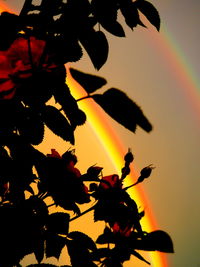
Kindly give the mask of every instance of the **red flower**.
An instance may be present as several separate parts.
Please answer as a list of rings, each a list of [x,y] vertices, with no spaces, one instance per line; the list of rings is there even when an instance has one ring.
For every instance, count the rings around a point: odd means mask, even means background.
[[[125,225],[120,224],[122,223],[117,222],[116,221],[112,227],[113,233],[116,234],[120,234],[122,236],[129,237],[131,233],[132,225],[127,222],[126,223]]]
[[[21,37],[14,41],[10,47],[5,51],[0,51],[0,99],[12,99],[15,94],[16,88],[20,86],[24,79],[30,78],[35,70],[40,71],[44,71],[50,73],[59,66],[53,62],[53,55],[44,55],[45,45],[46,47],[46,41],[37,39],[35,37],[31,37],[28,39]]]
[[[59,154],[55,149],[51,149],[51,154],[47,154],[47,156],[53,158],[60,159],[64,162],[65,166],[65,169],[68,176],[68,181],[66,178],[66,181],[62,184],[68,183],[70,177],[72,177],[74,182],[73,184],[73,182],[69,185],[73,186],[71,187],[71,191],[74,192],[75,202],[79,203],[80,204],[87,203],[90,201],[90,197],[88,193],[88,189],[87,186],[85,186],[80,178],[81,177],[81,173],[79,169],[75,167],[75,165],[77,161],[76,157],[73,153],[73,150],[71,153],[70,151],[66,152],[64,157]],[[68,153],[68,156],[66,156],[66,153]],[[73,187],[74,185],[74,189]]]
[[[105,176],[101,179],[100,186],[100,188],[105,189],[105,190],[113,188],[117,188],[121,189],[122,187],[122,185],[121,180],[120,180],[118,175],[114,174],[113,175]]]

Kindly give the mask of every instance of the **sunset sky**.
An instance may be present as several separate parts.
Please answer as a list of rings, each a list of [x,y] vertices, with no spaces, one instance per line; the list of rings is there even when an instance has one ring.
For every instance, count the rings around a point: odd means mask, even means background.
[[[173,240],[175,253],[167,255],[168,267],[200,267],[200,226],[200,140],[200,82],[199,78],[200,64],[199,52],[200,36],[199,26],[200,20],[200,0],[162,0],[152,2],[159,11],[162,23],[160,33],[156,32],[152,29],[145,29],[139,26],[133,32],[125,26],[126,38],[118,38],[107,35],[110,41],[110,51],[107,63],[97,72],[93,67],[86,53],[80,61],[69,65],[82,71],[105,77],[109,83],[102,90],[112,87],[124,90],[142,109],[144,113],[153,124],[153,131],[149,134],[138,128],[135,135],[106,116],[106,120],[122,143],[124,150],[131,148],[135,158],[135,163],[134,167],[136,172],[150,164],[156,166],[151,177],[142,184],[145,194],[150,203],[150,207],[140,207],[145,209],[149,208],[153,212],[157,227],[169,233]],[[90,166],[94,164],[104,167],[104,173],[108,174],[116,171],[108,153],[109,147],[103,147],[102,142],[95,131],[95,126],[88,123],[84,126],[79,128],[76,133],[76,150],[79,160],[79,166],[83,173]],[[61,153],[69,148],[70,144],[65,144],[58,138],[50,136],[51,142],[40,146],[47,154],[53,145]],[[0,0],[0,7],[5,5],[18,12],[23,4],[24,0]],[[124,267],[139,266],[143,267],[147,265],[134,259]]]

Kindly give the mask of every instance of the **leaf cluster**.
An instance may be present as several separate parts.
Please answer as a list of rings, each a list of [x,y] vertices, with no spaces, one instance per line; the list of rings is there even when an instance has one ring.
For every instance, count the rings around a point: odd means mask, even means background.
[[[160,27],[160,18],[157,10],[151,3],[145,0],[137,0],[133,2],[132,0],[112,0],[108,1],[104,0],[70,0],[66,1],[62,0],[40,0],[37,5],[31,0],[26,0],[19,16],[4,12],[0,18],[0,25],[4,25],[1,29],[1,34],[4,38],[0,43],[0,48],[5,49],[9,46],[20,32],[31,35],[37,36],[37,37],[48,41],[47,52],[56,51],[56,60],[61,63],[74,62],[80,59],[83,53],[83,49],[87,52],[95,68],[100,69],[107,59],[109,50],[109,46],[106,34],[107,32],[118,37],[125,37],[125,32],[119,20],[119,12],[124,19],[125,24],[132,29],[139,25],[146,27],[140,18],[140,13],[144,14],[152,25],[154,25],[158,31]]]

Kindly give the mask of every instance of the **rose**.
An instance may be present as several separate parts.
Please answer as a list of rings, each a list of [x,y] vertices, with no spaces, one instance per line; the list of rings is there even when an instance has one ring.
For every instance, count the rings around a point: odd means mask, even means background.
[[[46,41],[38,39],[34,37],[24,38],[25,37],[20,37],[15,40],[8,49],[4,51],[0,51],[0,99],[12,99],[14,96],[17,88],[21,86],[25,80],[32,77],[36,73],[40,72],[45,73],[51,73],[55,70],[60,66],[54,62],[54,58],[53,54],[49,54],[45,52],[46,45]]]

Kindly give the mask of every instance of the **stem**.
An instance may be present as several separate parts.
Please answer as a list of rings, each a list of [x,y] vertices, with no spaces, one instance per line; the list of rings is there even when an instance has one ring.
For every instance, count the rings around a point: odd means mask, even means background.
[[[137,182],[133,184],[122,189],[125,190],[126,190],[138,184],[140,182]]]
[[[92,96],[91,95],[87,95],[87,96],[80,98],[76,100],[77,102],[85,99],[92,98]]]
[[[95,205],[86,210],[80,214],[74,217],[69,220],[70,222],[76,219],[89,212],[93,210],[96,204]]]

